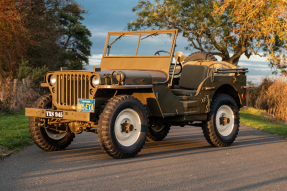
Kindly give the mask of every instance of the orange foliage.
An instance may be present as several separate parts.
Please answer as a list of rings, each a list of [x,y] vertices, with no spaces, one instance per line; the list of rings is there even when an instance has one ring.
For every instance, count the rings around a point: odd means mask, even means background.
[[[23,21],[24,13],[21,13],[19,8],[23,5],[22,1],[10,0],[0,0],[0,32],[1,36],[0,41],[0,73],[4,71],[5,72],[15,70],[19,61],[22,55],[25,53],[27,45],[29,42],[29,36],[28,31],[23,25]]]
[[[250,33],[258,38],[258,41],[263,40],[268,49],[269,53],[269,59],[272,63],[275,68],[283,70],[281,72],[286,75],[287,74],[286,67],[287,57],[284,56],[287,54],[286,48],[287,46],[287,5],[287,0],[229,0],[225,0],[223,4],[219,5],[215,2],[214,5],[215,9],[214,14],[222,15],[226,9],[231,8],[232,10],[231,14],[234,18],[234,23],[238,24],[242,30],[253,31]],[[276,43],[279,39],[284,45],[278,51],[275,47]]]

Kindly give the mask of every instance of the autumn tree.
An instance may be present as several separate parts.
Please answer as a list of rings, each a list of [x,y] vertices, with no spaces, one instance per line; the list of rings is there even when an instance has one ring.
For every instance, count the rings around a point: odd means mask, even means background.
[[[286,63],[287,60],[286,55],[286,50],[287,46],[286,42],[287,38],[287,23],[286,19],[287,13],[287,0],[226,0],[222,3],[214,3],[215,10],[213,14],[220,15],[218,16],[225,14],[226,10],[231,10],[228,15],[233,18],[233,22],[238,23],[238,30],[251,31],[250,35],[258,37],[259,41],[258,40],[257,45],[262,46],[268,53],[268,58],[270,61],[272,67],[276,69],[280,69],[283,74],[287,75],[286,68],[287,68]],[[238,34],[239,33],[235,33],[231,36],[237,38]]]
[[[229,5],[225,7],[220,14],[215,14],[215,8],[214,1],[210,0],[166,0],[162,1],[158,0],[153,4],[148,0],[146,1],[140,0],[133,10],[138,17],[136,21],[133,21],[127,25],[128,30],[148,29],[179,29],[183,36],[190,42],[189,47],[200,51],[210,52],[214,55],[220,56],[222,60],[237,65],[240,58],[243,54],[248,58],[252,55],[258,55],[263,45],[259,46],[255,44],[261,40],[253,34],[253,31],[247,28],[243,29],[241,28],[239,23],[235,21],[235,16],[231,14],[233,10]],[[225,0],[220,0],[216,3],[222,4]]]
[[[0,41],[0,74],[14,70],[17,68],[17,65],[20,60],[22,55],[26,53],[26,49],[30,42],[28,31],[25,27],[23,23],[23,19],[25,15],[16,8],[23,6],[24,2],[22,1],[0,0],[0,32],[1,36]]]
[[[81,69],[83,64],[88,64],[88,56],[90,56],[90,48],[92,44],[89,38],[91,35],[90,31],[80,22],[84,19],[83,15],[87,12],[81,8],[78,4],[71,0],[0,0],[0,32],[1,36],[0,41],[0,70],[3,73],[13,71],[13,74],[16,75],[20,63],[28,61],[28,65],[34,69],[46,66],[51,70],[57,70],[62,66],[68,66],[72,69]]]

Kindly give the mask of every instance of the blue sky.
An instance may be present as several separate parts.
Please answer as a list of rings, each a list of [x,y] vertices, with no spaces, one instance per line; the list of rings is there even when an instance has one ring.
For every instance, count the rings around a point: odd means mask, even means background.
[[[127,24],[133,20],[136,20],[137,17],[132,10],[132,7],[136,6],[139,0],[77,0],[78,3],[85,9],[90,12],[85,16],[85,20],[83,22],[91,32],[92,34],[91,40],[93,43],[91,50],[92,57],[90,59],[90,66],[86,67],[87,69],[92,68],[93,65],[99,65],[103,51],[106,37],[108,32],[117,31],[123,31]],[[247,59],[245,56],[241,56],[239,63],[240,66],[249,68],[248,79],[254,81],[252,82],[258,83],[262,77],[267,75],[271,75],[271,71],[265,58],[261,58],[258,56],[252,56],[251,59]],[[188,44],[186,40],[179,35],[177,39],[177,46],[176,51],[183,51],[187,57],[192,52],[184,50],[184,47]],[[222,59],[218,57],[218,61]]]

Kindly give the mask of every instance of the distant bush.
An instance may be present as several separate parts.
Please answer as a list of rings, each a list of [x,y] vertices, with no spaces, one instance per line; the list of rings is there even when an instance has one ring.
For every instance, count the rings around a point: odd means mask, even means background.
[[[19,64],[19,68],[17,71],[17,76],[20,81],[24,78],[30,79],[32,80],[32,84],[30,85],[39,85],[39,83],[43,81],[45,73],[49,71],[49,67],[48,69],[45,65],[43,67],[39,68],[40,67],[33,68],[29,66],[29,61],[25,60],[22,57],[21,64]]]
[[[280,77],[278,78],[264,78],[259,86],[254,86],[254,84],[251,84],[252,88],[248,89],[247,94],[247,106],[256,107],[254,108],[263,109],[277,118],[281,120],[287,121],[287,78],[285,77]]]

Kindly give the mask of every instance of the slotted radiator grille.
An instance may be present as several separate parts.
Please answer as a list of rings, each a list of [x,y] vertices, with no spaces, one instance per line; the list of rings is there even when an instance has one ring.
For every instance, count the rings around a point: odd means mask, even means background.
[[[60,74],[62,75],[57,75],[56,97],[56,102],[58,105],[67,106],[76,106],[77,104],[78,98],[88,99],[89,97],[89,89],[90,77],[87,75],[67,74]]]

